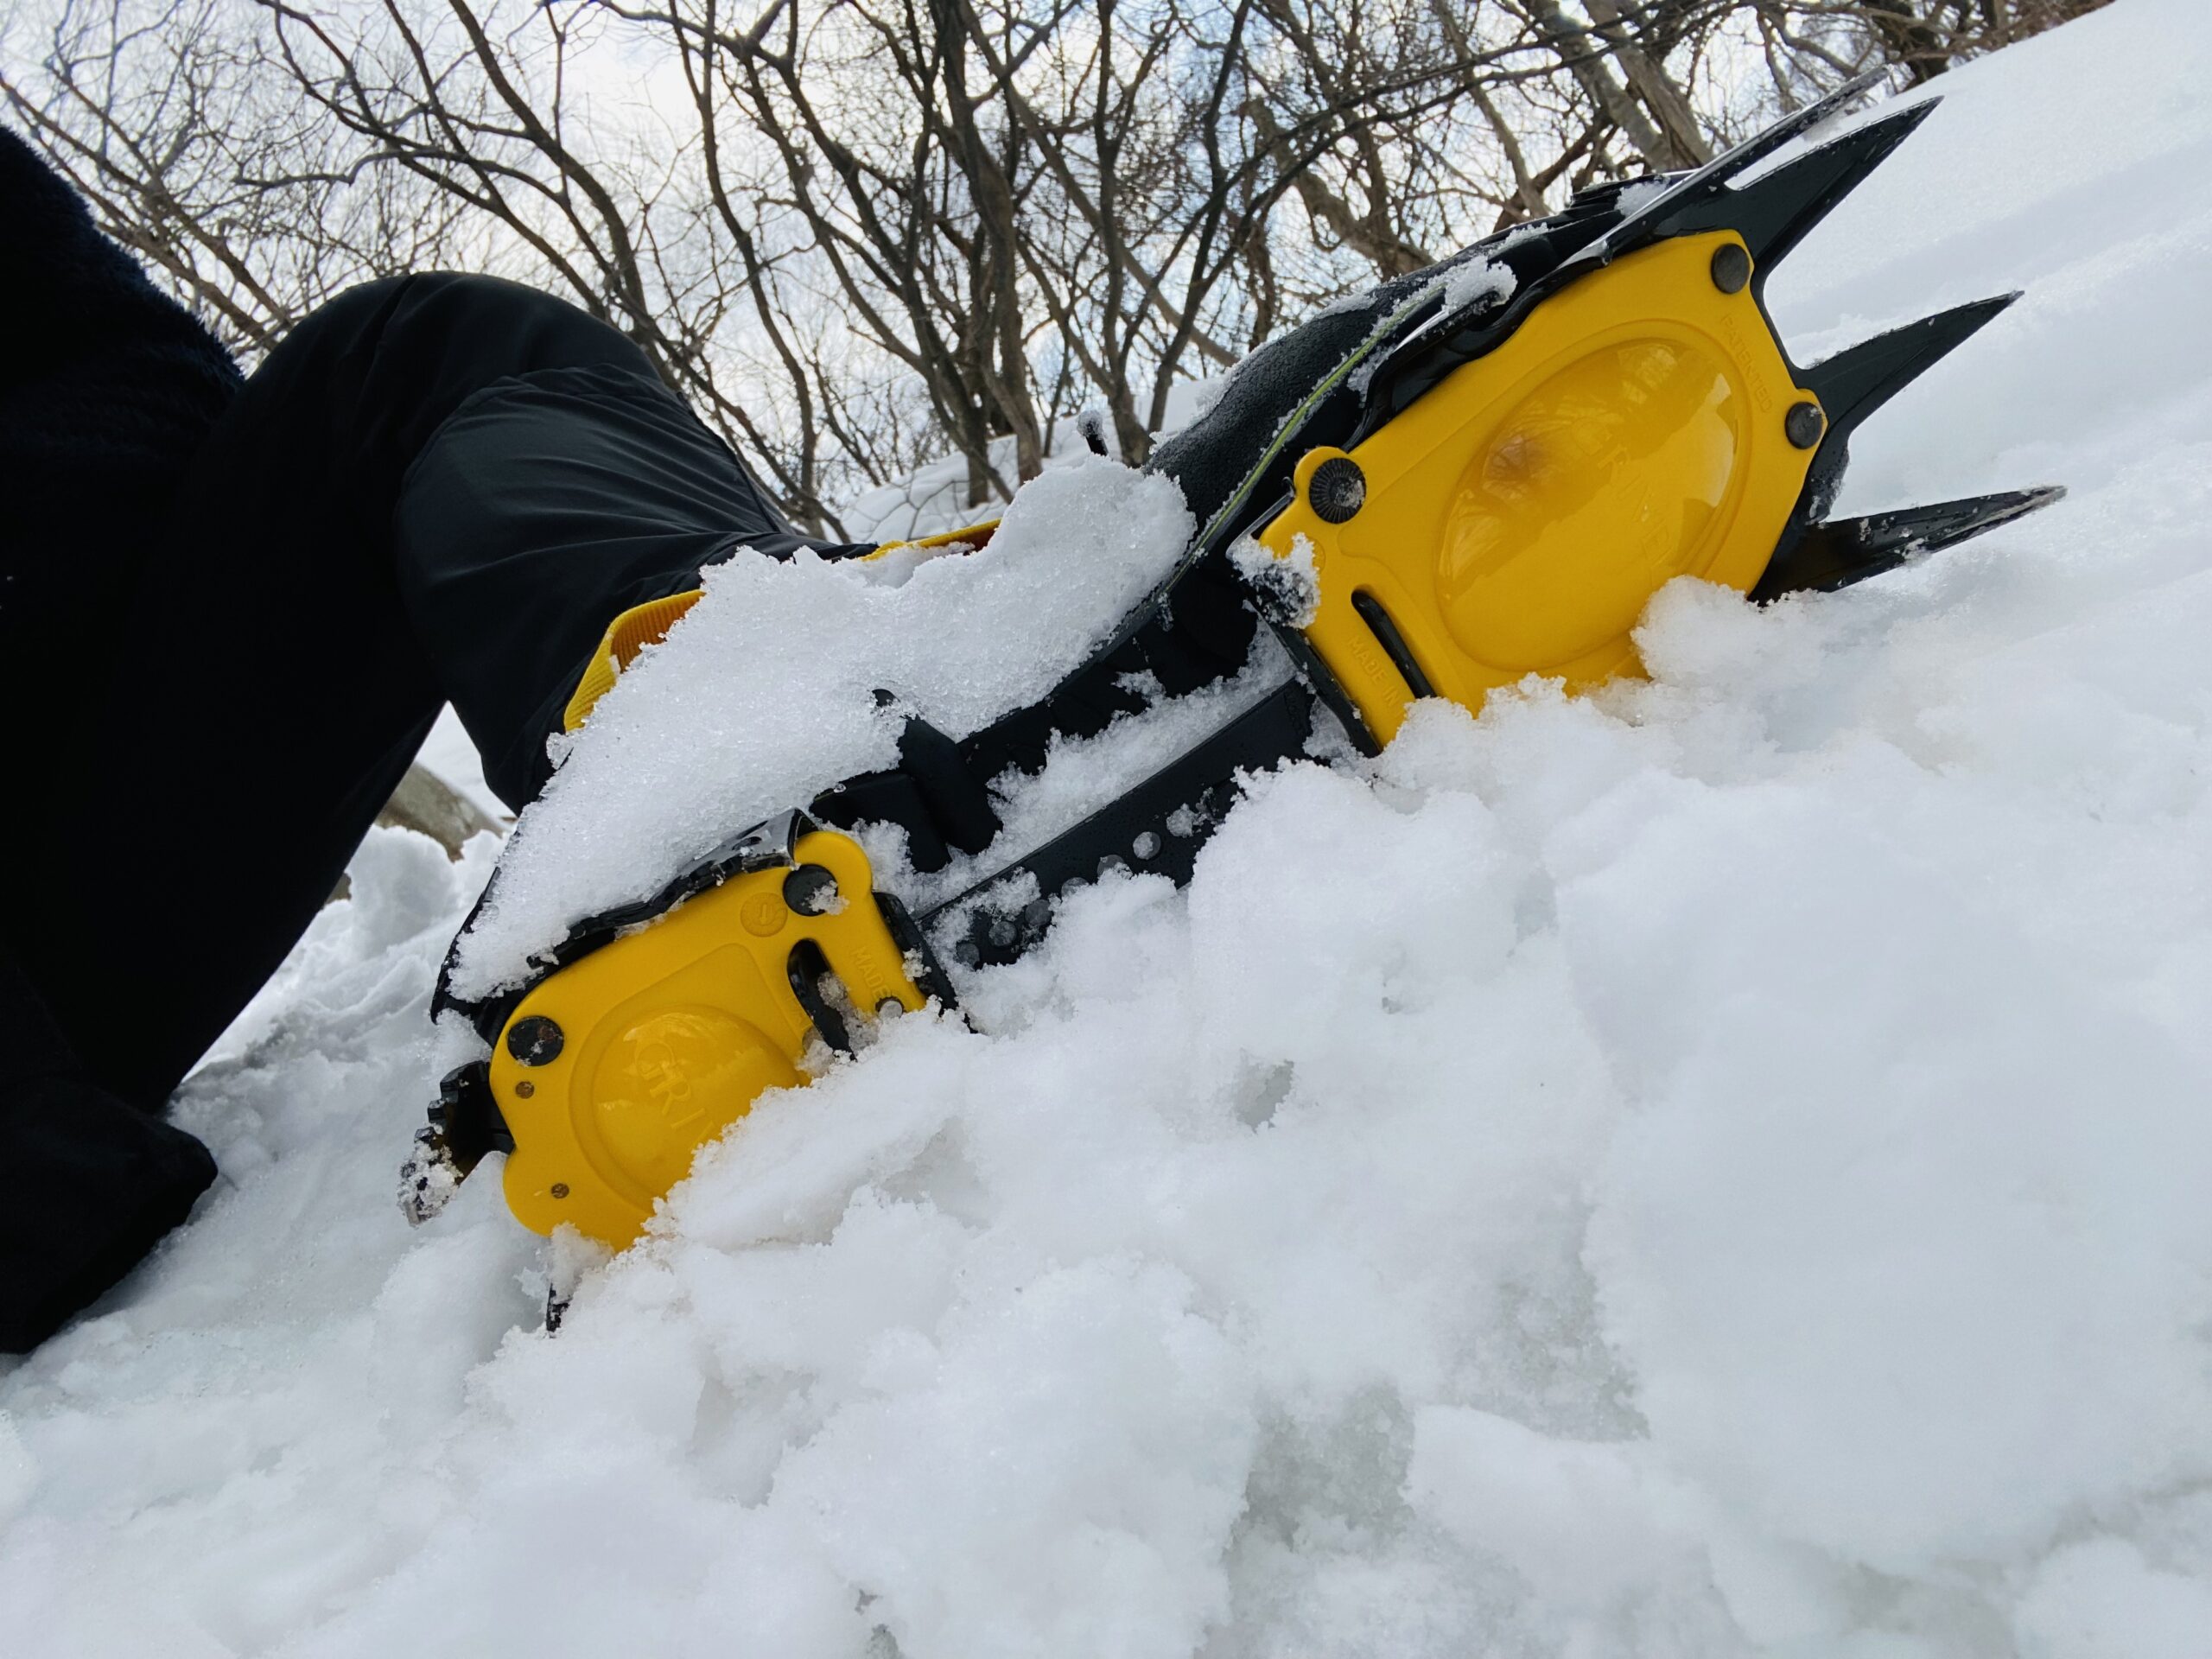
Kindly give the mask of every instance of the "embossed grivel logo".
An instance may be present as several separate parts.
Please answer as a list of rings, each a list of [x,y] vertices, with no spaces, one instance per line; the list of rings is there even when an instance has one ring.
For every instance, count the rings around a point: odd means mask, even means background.
[[[672,1128],[681,1128],[696,1120],[703,1110],[695,1098],[690,1074],[673,1045],[663,1038],[639,1042],[633,1062],[633,1071],[642,1090],[664,1122]]]

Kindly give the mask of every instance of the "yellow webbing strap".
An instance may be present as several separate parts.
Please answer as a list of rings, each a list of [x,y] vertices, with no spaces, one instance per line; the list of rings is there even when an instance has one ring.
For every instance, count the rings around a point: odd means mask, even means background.
[[[563,712],[563,729],[572,733],[580,728],[601,697],[604,696],[645,645],[659,642],[702,596],[703,589],[692,589],[641,604],[623,612],[610,624]]]
[[[563,730],[577,731],[594,707],[645,645],[658,643],[701,597],[704,590],[696,588],[639,605],[623,612],[612,621],[563,711]],[[874,559],[901,548],[931,549],[963,543],[979,547],[988,543],[1000,521],[995,520],[911,541],[887,543],[862,557]]]
[[[988,543],[1001,521],[995,518],[973,525],[922,537],[886,543],[862,557],[872,560],[901,549],[933,549],[963,543],[979,548]]]

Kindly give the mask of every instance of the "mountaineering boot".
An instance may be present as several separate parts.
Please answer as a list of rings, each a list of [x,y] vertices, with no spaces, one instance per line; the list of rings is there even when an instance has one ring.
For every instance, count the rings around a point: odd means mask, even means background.
[[[956,972],[1016,958],[1045,932],[1058,894],[1116,864],[1187,880],[1205,833],[1234,801],[1239,777],[1306,753],[1319,708],[1369,753],[1395,735],[1413,700],[1440,696],[1478,711],[1490,691],[1535,674],[1579,689],[1637,668],[1631,630],[1656,589],[1681,575],[1733,587],[1758,601],[1849,584],[2046,505],[2058,490],[2026,491],[1830,522],[1851,432],[1881,404],[2018,296],[1957,308],[1799,369],[1777,338],[1762,296],[1772,269],[1929,113],[1930,100],[1866,124],[1738,185],[1734,181],[1866,89],[1864,77],[1697,170],[1586,192],[1559,215],[1496,235],[1431,270],[1397,279],[1254,352],[1205,416],[1160,444],[1147,467],[1175,480],[1201,527],[1173,573],[1087,662],[1039,702],[957,738],[910,719],[897,767],[830,785],[809,805],[747,830],[658,894],[573,924],[564,943],[505,994],[468,1001],[451,994],[452,957],[433,1008],[469,1019],[492,1052],[449,1077],[403,1187],[410,1213],[426,1210],[486,1152],[504,1149],[510,1207],[541,1232],[565,1222],[615,1246],[632,1239],[696,1153],[770,1088],[800,1083],[831,1053],[854,1052],[876,1021],[930,1003],[956,1007]],[[1016,851],[953,898],[910,905],[909,873],[876,870],[844,829],[884,820],[904,826],[916,872],[996,847],[995,781],[1041,770],[1054,737],[1090,735],[1147,707],[1147,684],[1169,701],[1244,667],[1258,620],[1281,641],[1291,669],[1208,737],[1044,845]],[[660,617],[611,635],[570,713],[580,721]]]

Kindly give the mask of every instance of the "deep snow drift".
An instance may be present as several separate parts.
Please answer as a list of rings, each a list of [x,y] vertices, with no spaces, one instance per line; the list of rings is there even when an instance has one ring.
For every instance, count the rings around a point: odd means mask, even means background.
[[[1187,896],[1137,880],[1080,895],[1042,954],[976,987],[983,1036],[916,1019],[812,1089],[772,1099],[680,1189],[658,1235],[611,1265],[551,1259],[478,1179],[429,1230],[407,1232],[391,1192],[435,1065],[422,1008],[444,941],[486,871],[389,832],[182,1105],[226,1171],[193,1224],[113,1300],[0,1384],[0,1643],[10,1655],[513,1653],[817,1656],[1833,1655],[1860,1659],[2204,1656],[2212,1643],[2212,18],[2196,0],[2128,0],[1946,81],[1947,106],[1795,257],[1772,299],[1802,357],[1939,306],[2024,285],[2029,297],[1881,416],[1859,442],[1845,512],[2052,480],[2075,491],[2053,512],[1850,593],[1753,612],[1731,594],[1681,585],[1647,619],[1651,682],[1576,703],[1538,689],[1471,719],[1432,709],[1365,777],[1304,767],[1262,784],[1210,847]],[[583,1274],[560,1336],[537,1330],[543,1274]],[[734,650],[744,620],[728,607],[665,653]]]

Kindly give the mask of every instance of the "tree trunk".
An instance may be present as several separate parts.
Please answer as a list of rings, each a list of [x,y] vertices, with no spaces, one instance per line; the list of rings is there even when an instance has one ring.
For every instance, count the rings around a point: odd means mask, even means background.
[[[1685,165],[1672,143],[1654,125],[1625,86],[1615,79],[1605,60],[1605,48],[1562,11],[1557,0],[1522,0],[1527,13],[1550,41],[1557,55],[1605,118],[1624,135],[1647,164],[1657,170],[1669,170]]]
[[[1662,136],[1679,158],[1672,166],[1697,167],[1712,158],[1685,92],[1667,72],[1662,64],[1648,54],[1630,29],[1623,23],[1617,0],[1585,0],[1586,8],[1609,42],[1629,81],[1655,119]]]

